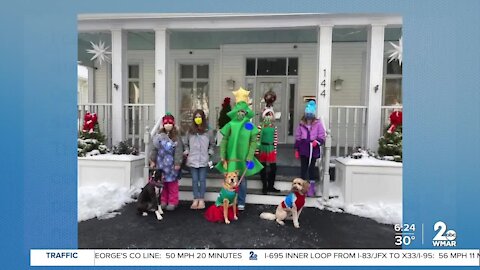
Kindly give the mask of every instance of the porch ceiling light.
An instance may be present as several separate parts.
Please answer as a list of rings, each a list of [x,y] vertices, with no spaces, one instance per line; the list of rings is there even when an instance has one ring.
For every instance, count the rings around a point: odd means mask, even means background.
[[[337,90],[337,91],[342,89],[342,85],[344,80],[343,80],[339,78],[337,78],[334,82],[334,89]]]

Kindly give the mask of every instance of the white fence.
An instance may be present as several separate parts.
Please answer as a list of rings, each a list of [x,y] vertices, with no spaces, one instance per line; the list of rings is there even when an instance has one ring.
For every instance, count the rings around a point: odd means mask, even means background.
[[[332,156],[346,156],[359,147],[365,148],[366,144],[367,114],[367,106],[330,106],[330,127],[332,142]],[[124,104],[124,118],[125,124],[124,137],[133,145],[143,152],[145,148],[143,140],[143,135],[147,125],[151,130],[155,124],[154,113],[154,104]],[[107,146],[111,147],[112,130],[111,126],[112,104],[103,103],[91,103],[87,104],[78,104],[78,129],[81,130],[83,123],[83,118],[86,112],[97,113],[100,129],[107,137]],[[380,134],[382,134],[385,127],[389,122],[389,115],[394,110],[401,110],[403,106],[382,106],[382,121]]]
[[[332,155],[337,156],[343,156],[347,155],[357,148],[360,147],[364,148],[366,143],[366,133],[367,125],[366,121],[367,111],[367,106],[330,106],[330,126],[332,141]]]
[[[143,140],[143,136],[145,131],[145,127],[148,126],[151,130],[155,123],[155,119],[154,104],[124,104],[125,128],[125,138],[134,146],[140,151],[144,152],[145,146]]]
[[[124,104],[124,119],[123,119],[125,126],[123,137],[132,145],[141,151],[144,151],[143,135],[146,126],[153,127],[154,123],[154,104]],[[84,117],[87,112],[96,113],[100,130],[106,137],[106,144],[110,149],[112,146],[112,104],[108,103],[86,103],[77,105],[78,111],[78,128],[79,132],[83,128]]]

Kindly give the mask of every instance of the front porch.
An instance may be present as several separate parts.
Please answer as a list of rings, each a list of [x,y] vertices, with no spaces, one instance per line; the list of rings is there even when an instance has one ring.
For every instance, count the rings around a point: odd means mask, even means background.
[[[145,126],[150,127],[168,111],[177,117],[180,126],[189,125],[191,111],[199,107],[207,112],[210,127],[216,130],[220,105],[224,97],[231,96],[231,91],[242,86],[252,91],[253,108],[258,114],[264,106],[261,101],[262,92],[274,88],[280,98],[275,105],[275,111],[279,113],[277,121],[283,143],[293,143],[293,132],[299,121],[303,111],[305,100],[315,98],[318,104],[317,114],[331,133],[335,156],[345,155],[356,146],[375,150],[389,110],[399,107],[393,100],[401,101],[401,68],[388,60],[388,50],[392,48],[389,41],[396,42],[401,36],[402,18],[398,16],[373,14],[356,15],[316,14],[153,14],[105,15],[85,14],[79,16],[79,62],[89,68],[88,91],[79,101],[79,126],[85,111],[98,112],[101,129],[108,136],[110,146],[126,139],[143,151],[144,146],[142,142]],[[91,60],[86,52],[91,43],[105,42],[111,49],[111,63],[101,63]]]

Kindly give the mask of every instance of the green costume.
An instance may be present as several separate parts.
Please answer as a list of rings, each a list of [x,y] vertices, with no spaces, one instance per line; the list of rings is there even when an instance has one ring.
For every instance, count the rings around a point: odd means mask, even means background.
[[[231,191],[224,188],[223,187],[220,191],[220,192],[215,203],[216,206],[220,206],[223,205],[223,200],[226,199],[228,200],[230,206],[231,205],[232,205],[237,194],[235,190]]]
[[[274,151],[275,151],[276,139],[276,131],[277,133],[276,127],[269,123],[266,123],[259,127],[263,128],[262,129],[260,133],[260,140],[259,151],[265,153],[270,153]]]
[[[227,114],[231,120],[220,131],[223,137],[220,147],[220,158],[227,161],[227,170],[224,169],[221,161],[215,166],[221,173],[238,171],[241,176],[246,168],[246,161],[253,161],[254,167],[246,172],[244,176],[250,176],[259,172],[264,167],[254,156],[257,145],[257,139],[258,129],[249,121],[254,115],[253,111],[249,108],[247,103],[243,101],[239,101],[231,111]],[[245,116],[241,121],[237,117],[237,113],[242,110],[245,111]]]

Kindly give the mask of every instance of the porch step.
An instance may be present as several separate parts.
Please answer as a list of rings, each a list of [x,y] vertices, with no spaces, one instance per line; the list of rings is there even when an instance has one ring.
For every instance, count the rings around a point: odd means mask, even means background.
[[[224,179],[222,174],[217,177],[208,177],[207,175],[206,184],[207,188],[216,188],[215,191],[219,191],[219,190],[223,185],[223,181]],[[287,192],[291,189],[291,185],[293,178],[277,178],[275,182],[275,187],[282,191]],[[252,178],[248,178],[247,186],[252,189],[261,191],[263,185],[260,179]],[[179,184],[186,187],[192,187],[192,179],[189,177],[182,177]]]
[[[300,166],[277,166],[276,181],[292,181],[296,177],[300,176]],[[207,179],[223,179],[223,175],[215,169],[207,170]],[[335,167],[331,165],[329,171],[330,176],[330,180],[335,180]],[[186,169],[182,169],[182,177],[191,178],[190,170]],[[252,179],[260,180],[261,179],[259,174],[257,174],[252,176],[248,177],[249,180]]]
[[[284,181],[279,181],[275,183],[276,188],[282,191],[278,193],[268,193],[267,195],[263,195],[261,189],[261,181],[248,179],[248,185],[246,203],[251,204],[278,205],[290,191],[291,183]],[[207,179],[207,187],[205,195],[205,201],[214,202],[217,198],[223,182],[218,179]],[[193,200],[193,194],[191,182],[191,178],[184,178],[180,180],[179,195],[180,200],[185,200],[189,201]],[[305,207],[316,207],[317,203],[316,204],[317,198],[306,197]],[[287,187],[283,185],[289,185]]]

